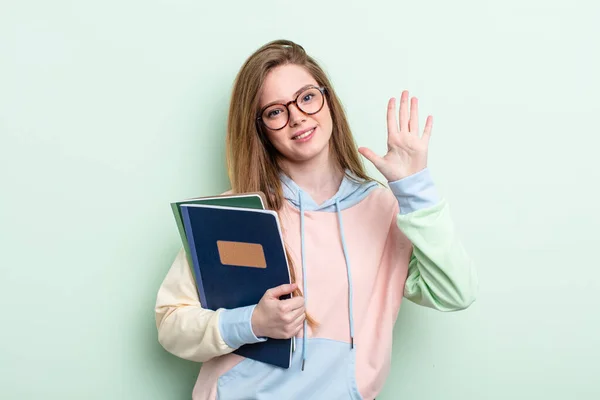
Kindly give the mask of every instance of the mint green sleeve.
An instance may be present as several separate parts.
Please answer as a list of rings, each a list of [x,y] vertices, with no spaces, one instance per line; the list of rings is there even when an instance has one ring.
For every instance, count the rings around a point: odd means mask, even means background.
[[[467,308],[474,302],[478,286],[477,272],[473,262],[464,248],[454,227],[447,201],[439,196],[428,167],[414,174],[397,181],[388,183],[398,202],[399,212],[396,217],[396,225],[412,244],[412,251],[409,262],[407,279],[404,286],[404,297],[417,304],[442,311],[457,311]]]
[[[434,205],[405,214],[399,213],[396,218],[398,227],[410,241],[413,246],[408,268],[408,275],[404,289],[404,297],[413,302],[420,305],[442,311],[455,311],[462,310],[468,307],[474,302],[478,286],[478,281],[476,269],[459,238],[454,226],[447,201],[443,199]]]

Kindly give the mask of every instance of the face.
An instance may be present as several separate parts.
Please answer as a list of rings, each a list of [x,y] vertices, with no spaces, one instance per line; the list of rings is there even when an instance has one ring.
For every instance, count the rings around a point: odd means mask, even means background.
[[[324,162],[328,157],[329,143],[332,133],[332,120],[330,110],[325,98],[322,108],[316,113],[309,115],[298,108],[297,104],[293,102],[288,105],[289,119],[284,128],[277,130],[267,128],[263,126],[268,139],[288,162],[302,163],[322,157]],[[285,104],[295,99],[299,95],[298,102],[305,111],[311,112],[311,101],[320,95],[313,89],[305,92],[306,87],[310,85],[318,87],[318,83],[303,67],[296,65],[285,65],[273,69],[265,79],[259,101],[261,110],[275,103]],[[275,119],[282,118],[285,123],[285,107],[278,106],[273,108],[269,107],[268,112],[263,114],[263,118]]]

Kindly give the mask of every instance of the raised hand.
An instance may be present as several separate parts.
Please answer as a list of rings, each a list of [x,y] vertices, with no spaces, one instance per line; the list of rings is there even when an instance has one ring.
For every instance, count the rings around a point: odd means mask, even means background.
[[[267,290],[254,310],[251,321],[254,334],[258,337],[267,337],[277,339],[287,339],[295,336],[303,326],[303,322],[305,318],[304,298],[299,296],[288,299],[280,300],[279,297],[291,293],[297,288],[297,284],[286,284]]]
[[[413,97],[410,102],[410,114],[408,107],[409,93],[405,90],[401,95],[399,115],[399,125],[396,115],[396,102],[395,97],[389,100],[387,109],[388,151],[386,155],[381,157],[368,148],[362,147],[357,150],[373,164],[389,182],[399,180],[418,172],[427,167],[428,148],[433,122],[432,116],[428,116],[422,136],[419,133],[418,104],[417,98]]]

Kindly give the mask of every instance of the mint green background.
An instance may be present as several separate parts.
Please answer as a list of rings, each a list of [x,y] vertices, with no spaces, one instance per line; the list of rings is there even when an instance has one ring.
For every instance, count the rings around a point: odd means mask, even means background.
[[[234,75],[246,57],[265,41],[282,37],[298,41],[326,67],[348,112],[358,142],[382,153],[386,147],[385,111],[387,99],[407,88],[420,99],[422,124],[430,112],[435,119],[429,163],[440,191],[450,200],[457,228],[479,269],[481,287],[478,301],[465,313],[443,314],[404,303],[396,329],[392,371],[380,399],[599,399],[600,318],[598,295],[600,288],[598,193],[600,170],[597,159],[600,71],[598,46],[600,7],[596,1],[531,1],[301,1],[54,1],[1,1],[0,8],[0,397],[4,399],[189,399],[199,365],[170,356],[157,343],[153,311],[156,292],[181,243],[168,203],[186,197],[218,193],[229,188],[224,167],[223,144],[229,93]]]

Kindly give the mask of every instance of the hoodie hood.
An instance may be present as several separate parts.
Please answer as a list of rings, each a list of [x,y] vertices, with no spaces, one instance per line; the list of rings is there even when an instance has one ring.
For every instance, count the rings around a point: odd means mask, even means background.
[[[378,186],[378,182],[361,182],[361,179],[357,177],[348,170],[346,170],[343,179],[337,192],[334,196],[323,203],[319,205],[288,176],[283,173],[280,177],[283,188],[283,195],[292,205],[299,209],[301,204],[304,211],[312,211],[335,212],[347,209],[355,205],[368,196],[369,192]]]

